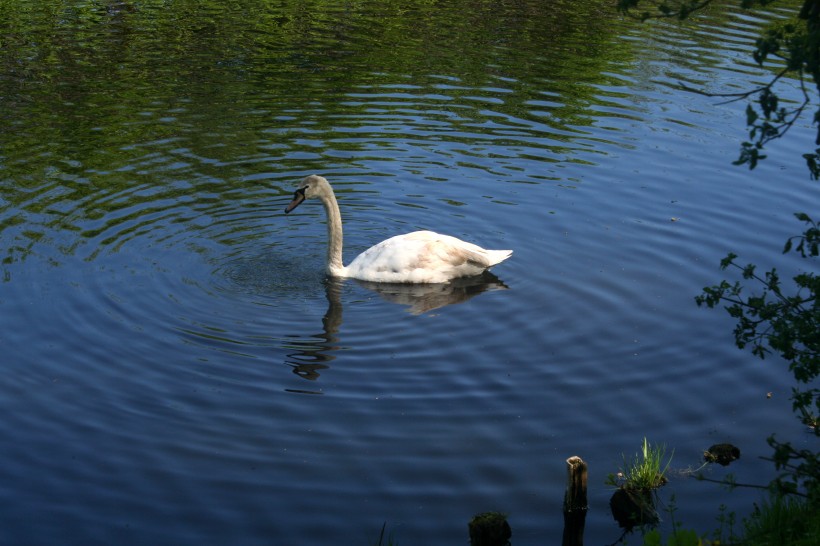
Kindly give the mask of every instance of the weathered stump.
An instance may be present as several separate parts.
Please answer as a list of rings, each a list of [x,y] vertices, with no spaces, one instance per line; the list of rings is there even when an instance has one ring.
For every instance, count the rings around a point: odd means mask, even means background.
[[[566,459],[568,480],[564,500],[564,521],[563,546],[583,546],[583,538],[586,514],[588,509],[587,498],[587,465],[580,457],[574,456]]]

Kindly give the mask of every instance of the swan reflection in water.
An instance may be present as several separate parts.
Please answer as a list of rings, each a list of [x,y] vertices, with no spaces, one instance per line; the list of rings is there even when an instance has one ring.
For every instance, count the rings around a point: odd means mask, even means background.
[[[455,279],[448,283],[436,284],[397,284],[347,280],[329,277],[325,281],[328,308],[322,320],[323,324],[322,332],[308,337],[294,336],[286,348],[291,350],[286,357],[286,364],[291,367],[294,373],[307,380],[315,381],[320,375],[320,371],[329,368],[329,363],[335,359],[334,353],[341,348],[338,333],[342,320],[342,310],[341,293],[346,282],[353,282],[380,295],[386,301],[407,306],[410,314],[419,315],[450,305],[464,302],[484,292],[509,289],[494,273],[487,271],[478,276]],[[289,392],[308,394],[322,394],[321,390],[299,389],[285,389]]]
[[[509,288],[490,271],[485,271],[481,275],[454,279],[447,283],[435,284],[401,284],[374,282],[355,280],[357,284],[377,293],[385,300],[390,302],[408,306],[408,311],[414,315],[420,315],[450,305],[464,302],[484,292],[496,290],[505,290]]]

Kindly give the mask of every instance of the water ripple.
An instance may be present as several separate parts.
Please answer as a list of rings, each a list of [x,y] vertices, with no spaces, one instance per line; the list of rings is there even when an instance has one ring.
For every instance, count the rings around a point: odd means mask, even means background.
[[[249,14],[235,6],[100,5],[83,2],[50,11],[22,9],[4,21],[0,118],[10,130],[0,135],[0,301],[4,358],[0,432],[16,440],[1,447],[3,523],[21,543],[49,543],[65,536],[92,543],[216,542],[325,544],[391,521],[402,544],[463,541],[463,514],[498,508],[515,515],[516,537],[556,537],[562,522],[542,517],[563,493],[565,456],[579,452],[599,473],[614,468],[644,435],[677,446],[682,460],[698,459],[700,444],[721,437],[750,445],[742,471],[764,476],[762,428],[789,432],[788,388],[776,367],[753,367],[731,346],[731,321],[693,306],[692,295],[720,276],[716,263],[729,248],[742,248],[749,261],[765,261],[791,231],[782,219],[809,195],[790,160],[775,160],[749,174],[728,166],[744,133],[742,105],[719,105],[678,85],[742,89],[770,73],[743,60],[763,20],[735,14],[727,27],[709,18],[636,27],[599,15],[597,3],[476,3],[466,15],[442,4],[399,13],[391,3],[308,10],[268,7]],[[345,224],[346,258],[396,233],[433,228],[494,248],[514,248],[515,256],[484,278],[443,286],[391,286],[326,280],[324,210],[314,201],[286,218],[282,211],[300,178],[317,171],[335,184]],[[589,534],[598,543],[613,542],[604,489],[592,485]],[[683,521],[706,521],[714,508],[700,502]],[[813,142],[812,127],[794,127],[795,135]],[[784,257],[776,266],[790,272],[801,264]]]

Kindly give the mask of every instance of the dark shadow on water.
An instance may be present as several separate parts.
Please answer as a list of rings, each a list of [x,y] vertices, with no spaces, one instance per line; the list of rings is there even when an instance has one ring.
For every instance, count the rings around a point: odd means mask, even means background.
[[[486,271],[482,275],[457,279],[449,283],[437,284],[407,284],[377,283],[361,281],[356,281],[359,285],[377,293],[385,300],[390,302],[408,306],[408,311],[415,315],[426,313],[446,306],[465,302],[474,297],[485,292],[497,290],[505,290],[509,288],[493,273]]]
[[[476,296],[489,291],[509,289],[497,276],[487,271],[480,276],[458,279],[446,284],[395,284],[354,281],[360,286],[377,293],[386,301],[408,306],[411,314],[418,315],[453,304],[462,303]],[[314,381],[320,377],[320,372],[329,368],[331,363],[336,357],[334,353],[341,348],[338,332],[342,323],[343,307],[341,295],[346,282],[352,282],[341,279],[326,278],[324,282],[328,307],[322,320],[322,332],[308,336],[292,336],[286,347],[289,351],[284,362],[292,368],[293,373],[307,380]],[[322,390],[304,389],[285,389],[289,392],[305,394],[322,394]]]

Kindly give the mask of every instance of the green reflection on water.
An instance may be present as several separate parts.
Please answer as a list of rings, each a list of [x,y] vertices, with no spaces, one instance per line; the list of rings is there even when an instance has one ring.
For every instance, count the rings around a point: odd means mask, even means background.
[[[553,162],[573,156],[570,144],[582,127],[594,121],[587,110],[602,90],[593,84],[608,81],[600,72],[613,58],[628,58],[630,43],[612,38],[623,30],[608,1],[503,3],[495,1],[421,2],[276,2],[235,3],[187,1],[28,3],[0,0],[0,123],[5,129],[0,135],[0,233],[17,242],[7,245],[5,262],[14,261],[44,241],[70,254],[85,243],[116,248],[125,238],[148,232],[158,217],[181,223],[210,212],[220,201],[247,198],[245,179],[258,186],[288,174],[288,184],[273,183],[279,193],[289,191],[292,173],[314,170],[370,171],[367,165],[391,159],[410,143],[432,153],[411,160],[424,163],[443,153],[443,161],[469,169],[490,170],[493,157]]]
[[[46,144],[62,144],[64,155],[103,148],[184,137],[229,146],[255,145],[260,126],[248,128],[238,121],[256,116],[306,122],[302,110],[312,111],[318,130],[332,126],[332,115],[348,113],[336,103],[348,93],[385,83],[384,74],[406,75],[417,89],[432,86],[451,101],[493,92],[493,77],[499,78],[496,88],[535,85],[532,97],[505,97],[505,113],[516,114],[515,99],[534,98],[552,89],[558,97],[565,84],[593,80],[606,59],[625,53],[605,45],[620,28],[606,2],[522,2],[511,5],[495,2],[416,3],[412,10],[402,2],[350,2],[344,10],[323,2],[292,2],[276,7],[260,2],[247,9],[232,8],[220,2],[75,2],[72,7],[36,7],[7,0],[2,5],[2,93],[7,124],[18,128],[15,149],[41,151]],[[221,154],[226,158],[237,156],[234,150]]]

